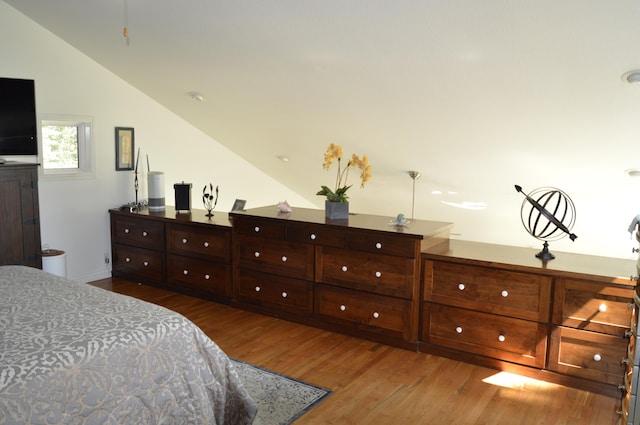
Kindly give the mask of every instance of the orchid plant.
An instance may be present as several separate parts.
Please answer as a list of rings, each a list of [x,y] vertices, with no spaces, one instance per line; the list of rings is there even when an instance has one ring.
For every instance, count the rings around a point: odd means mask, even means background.
[[[361,187],[364,187],[365,183],[371,178],[371,167],[368,163],[368,158],[364,154],[361,159],[358,155],[353,154],[347,164],[342,164],[343,148],[339,145],[331,143],[328,148],[324,156],[323,168],[328,171],[336,159],[337,161],[337,171],[335,187],[333,190],[328,187],[323,185],[316,195],[325,196],[328,202],[339,202],[343,203],[348,202],[347,190],[353,185],[347,185],[347,181],[350,168],[358,168],[360,171]]]

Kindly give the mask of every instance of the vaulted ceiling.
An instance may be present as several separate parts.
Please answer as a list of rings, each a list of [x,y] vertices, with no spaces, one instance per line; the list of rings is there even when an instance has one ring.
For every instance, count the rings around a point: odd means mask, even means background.
[[[322,200],[314,196],[320,185],[332,182],[321,166],[324,150],[331,141],[343,145],[347,153],[367,154],[373,166],[373,179],[364,191],[352,189],[352,198],[364,212],[406,212],[410,208],[411,184],[407,171],[416,169],[422,173],[417,189],[416,216],[422,218],[466,220],[454,207],[485,204],[494,216],[517,216],[520,199],[512,186],[556,186],[587,200],[589,193],[616,192],[611,201],[622,199],[624,170],[640,166],[640,85],[625,84],[620,75],[640,66],[640,1],[560,0],[457,0],[453,1],[415,0],[232,0],[4,0],[6,2],[261,169],[319,205]],[[193,101],[188,92],[201,93],[207,101]],[[126,25],[129,38],[122,36]]]

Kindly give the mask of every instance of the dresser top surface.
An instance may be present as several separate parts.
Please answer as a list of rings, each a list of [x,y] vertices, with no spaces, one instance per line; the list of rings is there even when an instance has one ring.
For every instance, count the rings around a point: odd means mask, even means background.
[[[551,251],[557,257],[553,260],[543,261],[534,256],[542,249],[528,248],[459,240],[451,240],[447,249],[439,246],[424,250],[422,254],[425,259],[442,260],[478,265],[482,265],[526,272],[534,272],[558,277],[585,278],[634,286],[637,283],[629,278],[638,274],[635,260],[562,252]]]
[[[206,210],[192,209],[190,213],[177,213],[173,206],[166,206],[163,211],[150,211],[146,206],[132,212],[115,209],[110,210],[110,213],[120,215],[133,217],[138,216],[148,218],[163,220],[168,220],[178,224],[183,223],[187,224],[191,223],[195,223],[227,227],[231,227],[228,213],[213,211],[213,217],[206,217]]]
[[[390,224],[395,218],[384,216],[361,214],[349,214],[349,218],[345,220],[332,220],[326,218],[324,210],[317,209],[295,208],[289,213],[279,213],[275,205],[274,205],[241,211],[234,211],[229,213],[232,219],[236,216],[245,216],[304,223],[318,224],[353,229],[360,229],[404,235],[418,239],[426,238],[450,231],[454,223],[445,222],[420,220],[410,220],[406,226],[399,226]]]

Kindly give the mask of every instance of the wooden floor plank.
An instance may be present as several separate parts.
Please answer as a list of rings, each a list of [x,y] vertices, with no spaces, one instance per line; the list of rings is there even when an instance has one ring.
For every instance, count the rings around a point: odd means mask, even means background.
[[[344,424],[512,425],[616,425],[618,418],[619,399],[512,375],[448,359],[387,346],[236,309],[215,303],[117,279],[105,279],[92,284],[156,303],[183,314],[199,326],[230,356],[335,391],[332,395],[297,421],[295,425],[318,424]]]

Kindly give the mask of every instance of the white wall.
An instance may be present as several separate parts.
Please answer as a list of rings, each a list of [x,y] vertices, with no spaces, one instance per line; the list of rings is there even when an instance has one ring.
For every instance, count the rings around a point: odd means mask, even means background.
[[[89,281],[110,276],[110,267],[104,264],[104,255],[110,252],[108,209],[134,200],[133,172],[115,172],[114,127],[119,126],[134,127],[136,148],[141,147],[141,160],[145,160],[144,173],[141,177],[140,199],[146,198],[146,155],[149,155],[152,170],[165,172],[165,193],[168,205],[173,205],[174,194],[173,183],[192,182],[192,203],[194,208],[201,208],[200,195],[203,186],[210,182],[220,186],[220,197],[216,211],[228,211],[236,198],[248,200],[247,207],[270,205],[286,199],[298,207],[312,207],[309,202],[258,170],[198,130],[35,23],[0,1],[0,76],[5,77],[34,79],[36,83],[36,102],[38,114],[49,114],[93,116],[96,165],[95,179],[77,180],[41,180],[39,187],[42,244],[66,251],[68,276],[81,281]]]

